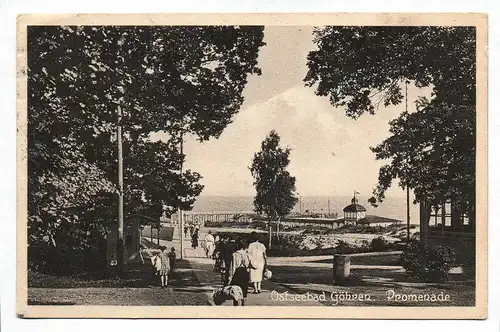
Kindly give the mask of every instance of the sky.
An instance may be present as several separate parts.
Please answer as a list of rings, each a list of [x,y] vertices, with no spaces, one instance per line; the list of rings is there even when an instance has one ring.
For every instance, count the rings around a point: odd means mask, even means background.
[[[365,114],[357,120],[348,118],[343,110],[334,108],[325,97],[316,96],[313,88],[305,87],[303,80],[307,72],[307,53],[315,48],[312,39],[312,27],[266,27],[264,31],[265,46],[260,49],[258,61],[263,74],[259,76],[250,76],[244,91],[245,100],[240,110],[219,138],[200,143],[193,137],[186,136],[184,151],[186,157],[185,168],[199,172],[203,178],[201,182],[205,187],[201,195],[210,196],[253,196],[255,192],[249,167],[253,156],[260,148],[261,143],[273,128],[281,137],[281,145],[291,148],[289,171],[296,179],[296,191],[304,196],[350,195],[355,190],[368,197],[377,183],[379,167],[386,161],[377,161],[369,148],[376,145],[389,136],[389,121],[399,115],[404,109],[404,103],[386,108],[382,105],[375,115]],[[421,90],[409,85],[408,94],[408,109],[414,109],[414,101],[420,96],[429,94],[428,90]],[[386,196],[404,196],[405,192],[394,183]]]

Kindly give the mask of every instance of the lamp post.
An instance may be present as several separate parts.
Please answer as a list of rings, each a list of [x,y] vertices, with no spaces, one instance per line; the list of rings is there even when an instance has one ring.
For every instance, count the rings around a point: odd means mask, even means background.
[[[409,189],[408,180],[407,178],[406,184],[407,212],[407,242],[411,241],[410,240],[410,194]],[[408,111],[408,87],[407,89],[408,84],[408,80],[406,80],[405,83],[405,109],[407,113]]]
[[[179,232],[180,230],[180,259],[184,259],[184,216],[183,211],[181,206],[178,210],[179,216],[179,221],[180,227]],[[181,131],[180,138],[180,150],[181,158],[183,158],[183,131]],[[183,166],[183,160],[181,160],[180,169],[180,175],[182,178]]]
[[[117,134],[118,156],[118,224],[118,228],[117,233],[118,238],[117,245],[117,263],[120,274],[124,272],[124,266],[125,262],[124,255],[124,249],[125,245],[124,236],[124,205],[123,164],[123,154],[122,131],[122,111],[121,106],[122,105],[118,104],[117,109],[117,113],[118,117],[117,122]]]

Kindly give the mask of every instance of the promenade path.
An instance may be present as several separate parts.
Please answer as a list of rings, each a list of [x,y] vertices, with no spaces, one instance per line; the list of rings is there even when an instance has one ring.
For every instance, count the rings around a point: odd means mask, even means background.
[[[474,284],[462,283],[451,285],[434,285],[408,282],[404,277],[404,272],[390,267],[362,266],[352,266],[353,276],[357,274],[359,282],[348,286],[338,286],[332,284],[332,257],[324,256],[290,257],[269,257],[268,263],[273,273],[272,279],[263,281],[261,294],[248,293],[248,305],[253,306],[374,306],[405,305],[418,306],[441,305],[437,303],[414,303],[388,302],[386,293],[390,290],[411,294],[420,294],[446,292],[451,294],[450,306],[469,306],[474,304]],[[128,275],[120,280],[99,280],[91,282],[80,281],[69,284],[57,282],[34,282],[28,289],[29,304],[62,305],[102,305],[157,306],[212,305],[212,292],[221,286],[220,275],[213,271],[214,260],[205,257],[204,250],[200,247],[193,249],[189,240],[185,240],[184,260],[177,259],[176,268],[171,275],[168,287],[162,290],[159,286],[159,277],[153,276],[149,257],[155,249],[144,250],[145,262],[133,264]],[[354,300],[347,298],[337,302],[332,296],[343,294],[369,294],[369,300]],[[177,249],[177,258],[180,258],[180,241],[175,236],[173,241],[160,240],[159,244]],[[297,298],[297,294],[306,295],[306,300]],[[206,234],[207,230],[202,228],[200,239]],[[228,301],[223,306],[231,306],[232,302]],[[318,299],[318,295],[323,295],[324,299]],[[308,294],[316,297],[307,298]]]
[[[201,244],[203,238],[207,232],[206,230],[200,230],[200,246],[195,249],[191,248],[191,242],[185,239],[184,248],[185,258],[195,276],[197,281],[197,285],[189,287],[194,291],[204,293],[210,305],[214,305],[212,299],[212,294],[214,290],[222,286],[219,274],[213,271],[214,262],[211,258],[207,258]],[[276,292],[281,293],[298,294],[299,292],[271,280],[264,280],[262,284],[262,293],[258,294],[252,294],[252,287],[250,287],[247,301],[248,305],[269,306],[277,305],[284,306],[292,305],[299,306],[322,305],[318,302],[310,302],[276,301]],[[160,245],[169,247],[174,247],[179,254],[180,250],[180,242],[174,238],[174,241],[170,241],[160,240]],[[231,306],[233,302],[227,301],[223,306]],[[275,291],[274,296],[272,296],[272,291]]]
[[[398,266],[356,265],[351,266],[352,274],[356,277],[352,284],[345,286],[333,285],[333,257],[324,255],[320,256],[288,257],[268,257],[268,263],[273,273],[271,280],[265,280],[262,284],[263,292],[259,294],[251,294],[251,287],[248,297],[248,305],[265,306],[411,306],[438,306],[443,304],[435,302],[397,302],[388,300],[388,291],[394,291],[406,294],[437,294],[444,292],[451,295],[451,301],[446,304],[453,306],[465,306],[472,305],[474,301],[474,285],[469,282],[446,285],[409,282],[406,277],[404,269]],[[185,255],[195,274],[200,283],[210,296],[213,289],[220,287],[220,276],[213,272],[213,260],[206,258],[202,248],[192,249],[189,241],[186,241]],[[315,295],[316,299],[300,299],[295,295]],[[201,230],[200,240],[204,237],[206,230]],[[324,295],[323,299],[317,299],[318,295]],[[284,299],[283,295],[290,295]],[[223,305],[231,305],[229,302]]]

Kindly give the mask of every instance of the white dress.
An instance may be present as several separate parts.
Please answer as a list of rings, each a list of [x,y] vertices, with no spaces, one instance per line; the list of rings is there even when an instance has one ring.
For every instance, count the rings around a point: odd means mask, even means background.
[[[250,282],[261,282],[263,277],[263,273],[265,262],[264,258],[264,254],[266,251],[266,247],[262,243],[258,242],[253,242],[248,246],[248,250],[250,261],[251,266],[250,273]]]

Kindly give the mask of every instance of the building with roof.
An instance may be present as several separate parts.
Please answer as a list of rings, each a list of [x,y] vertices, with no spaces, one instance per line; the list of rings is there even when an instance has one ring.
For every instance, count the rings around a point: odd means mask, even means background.
[[[437,244],[450,246],[454,248],[456,252],[456,262],[471,265],[475,265],[476,241],[476,227],[475,202],[468,202],[448,201],[437,204],[423,199],[419,202],[420,208],[420,241],[427,245],[433,245]]]
[[[375,227],[373,226],[383,227],[387,227],[393,225],[397,225],[402,223],[402,221],[400,220],[372,215],[366,215],[366,217],[361,219],[357,221],[357,225],[368,226]]]
[[[356,196],[356,192],[354,192],[354,195],[351,201],[351,204],[347,206],[343,209],[344,215],[344,220],[345,224],[357,224],[359,220],[364,219],[366,216],[366,208],[359,204],[358,205],[358,200]]]

